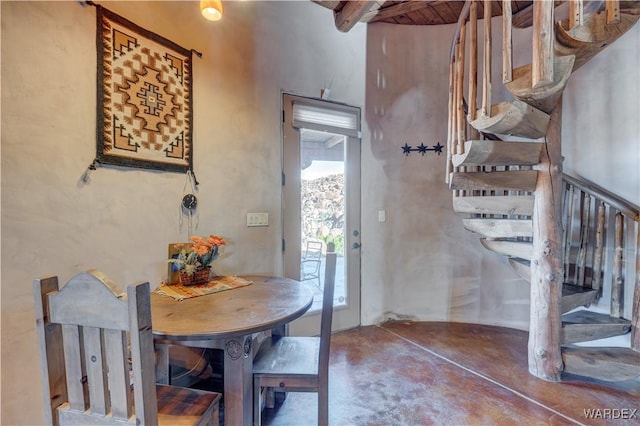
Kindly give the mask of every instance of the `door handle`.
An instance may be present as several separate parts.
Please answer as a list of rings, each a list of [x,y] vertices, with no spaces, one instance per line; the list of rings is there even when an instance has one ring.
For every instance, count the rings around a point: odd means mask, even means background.
[[[361,244],[357,242],[354,242],[352,246],[353,249],[357,249],[361,247]]]

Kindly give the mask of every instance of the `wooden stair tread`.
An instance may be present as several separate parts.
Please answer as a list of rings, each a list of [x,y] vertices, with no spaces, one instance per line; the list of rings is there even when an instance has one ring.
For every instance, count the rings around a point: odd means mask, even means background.
[[[591,305],[596,299],[598,297],[599,291],[591,288],[564,283],[562,289],[561,312],[564,313],[568,312],[578,307],[582,306],[587,307]]]
[[[515,258],[522,258],[520,259],[530,260],[532,255],[532,242],[526,242],[503,240],[494,240],[483,238],[479,240],[483,246],[488,249],[497,253]]]
[[[457,172],[452,174],[450,181],[450,189],[457,190],[505,190],[534,192],[537,179],[537,172],[533,170],[514,170],[512,171],[478,172]]]
[[[556,106],[558,100],[562,94],[574,67],[575,55],[554,56],[554,79],[553,83],[542,87],[534,88],[532,82],[532,64],[528,64],[517,68],[513,70],[513,80],[505,85],[510,92],[517,98],[530,105],[549,114]]]
[[[537,139],[545,136],[550,118],[549,114],[535,108],[517,99],[511,102],[503,102],[498,104],[492,105],[491,112],[491,117],[482,116],[481,111],[478,112],[478,118],[469,123],[480,132],[484,132],[505,135],[511,135],[533,139]]]
[[[477,219],[462,219],[464,227],[468,230],[490,238],[502,238],[531,237],[533,234],[532,220],[528,219],[519,220],[515,219],[504,219],[486,218]]]
[[[530,195],[521,195],[517,196],[461,196],[453,198],[453,208],[456,213],[475,214],[493,214],[514,215],[531,216],[533,213],[534,196]]]
[[[512,267],[518,274],[522,278],[529,283],[531,278],[530,275],[530,260],[525,259],[521,258],[509,258],[509,262]]]
[[[610,315],[586,310],[579,310],[562,316],[563,324],[589,324],[606,325],[610,324],[619,325],[629,325],[631,321],[621,318],[611,317]]]
[[[640,375],[640,352],[635,351],[630,348],[616,347],[585,347],[570,346],[566,347],[562,347],[562,357],[565,366],[563,370],[567,373],[588,377],[610,382],[624,381],[638,378]]]
[[[465,153],[453,155],[452,160],[454,166],[469,165],[486,165],[490,166],[509,165],[535,165],[539,163],[541,154],[542,144],[538,142],[519,142],[505,141],[483,140],[471,140],[465,142]]]
[[[588,341],[621,335],[628,333],[631,328],[631,322],[625,319],[615,318],[608,315],[585,310],[581,310],[562,315],[562,321],[561,340],[563,344],[567,344]]]
[[[590,288],[564,283],[562,288],[561,311],[563,314],[581,306],[588,307],[597,299],[599,291]],[[518,274],[520,276],[528,282],[530,282],[530,261],[525,259],[517,258],[511,258],[509,261],[511,265]]]
[[[576,57],[573,68],[574,71],[583,65],[607,46],[612,43],[629,30],[640,18],[639,16],[622,13],[620,15],[620,22],[612,24],[606,24],[606,12],[603,11],[598,13],[585,14],[583,25],[570,29],[568,20],[564,20],[557,23],[555,32],[556,38],[555,49],[559,54],[564,55],[572,54]]]

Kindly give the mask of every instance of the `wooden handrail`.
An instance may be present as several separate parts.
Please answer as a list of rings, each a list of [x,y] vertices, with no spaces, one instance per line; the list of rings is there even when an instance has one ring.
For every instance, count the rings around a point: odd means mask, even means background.
[[[634,204],[616,195],[592,182],[586,180],[582,178],[575,177],[567,174],[563,174],[564,181],[578,188],[582,191],[599,199],[619,211],[626,216],[637,222],[640,222],[640,206]]]
[[[458,125],[463,119],[464,98],[462,91],[462,82],[464,79],[464,69],[460,67],[459,60],[461,35],[463,32],[463,27],[469,16],[472,1],[467,0],[464,5],[459,16],[458,21],[451,44],[449,64],[450,64],[449,87],[449,111],[447,149],[447,160],[445,182],[450,183],[449,177],[452,171],[452,155],[462,153],[457,150],[464,147],[464,140],[460,145],[458,141],[465,138],[461,133],[464,127]],[[461,76],[457,75],[462,72]]]

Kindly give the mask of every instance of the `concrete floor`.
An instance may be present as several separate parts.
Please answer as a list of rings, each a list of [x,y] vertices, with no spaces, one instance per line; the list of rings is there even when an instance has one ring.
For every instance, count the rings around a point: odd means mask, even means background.
[[[333,334],[330,372],[329,411],[330,425],[593,425],[616,424],[628,426],[640,424],[640,382],[636,381],[615,387],[568,377],[561,383],[546,382],[529,375],[527,364],[527,333],[513,329],[469,324],[427,322],[423,323],[391,323],[379,326],[362,327]],[[315,425],[317,417],[317,394],[290,393],[283,403],[263,412],[263,425]],[[600,418],[587,418],[587,410],[599,410]]]

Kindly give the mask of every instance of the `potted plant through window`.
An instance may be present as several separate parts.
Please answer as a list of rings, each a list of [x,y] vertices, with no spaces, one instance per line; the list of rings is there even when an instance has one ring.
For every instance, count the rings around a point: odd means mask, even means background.
[[[176,246],[179,250],[177,257],[167,260],[171,263],[176,265],[179,269],[180,284],[184,285],[189,285],[206,284],[209,280],[211,272],[211,265],[218,257],[220,253],[220,247],[226,245],[226,241],[221,237],[216,235],[211,235],[207,237],[194,236],[190,237],[191,243],[179,244]]]

